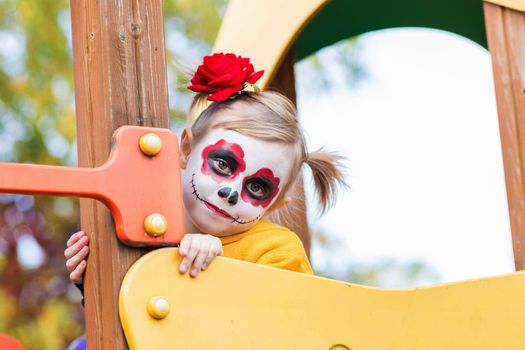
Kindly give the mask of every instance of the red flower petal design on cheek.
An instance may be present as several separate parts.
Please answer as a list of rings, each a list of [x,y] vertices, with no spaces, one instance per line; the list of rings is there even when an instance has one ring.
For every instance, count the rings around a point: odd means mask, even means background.
[[[280,179],[274,176],[273,172],[267,168],[262,168],[252,175],[247,177],[243,179],[243,185],[241,195],[242,200],[251,204],[256,207],[261,205],[264,209],[269,205],[279,192],[279,187]],[[252,197],[246,192],[245,188],[245,184],[251,180],[256,178],[262,178],[272,183],[273,187],[273,192],[271,196],[265,199],[261,200],[256,199]]]
[[[202,153],[202,158],[203,162],[201,168],[201,172],[205,175],[211,176],[218,184],[224,181],[232,182],[241,173],[246,170],[246,164],[244,160],[244,152],[241,146],[235,143],[231,143],[223,139],[221,139],[214,144],[206,146]],[[237,167],[230,177],[228,177],[218,174],[209,166],[208,159],[210,152],[220,149],[230,152],[237,163]]]

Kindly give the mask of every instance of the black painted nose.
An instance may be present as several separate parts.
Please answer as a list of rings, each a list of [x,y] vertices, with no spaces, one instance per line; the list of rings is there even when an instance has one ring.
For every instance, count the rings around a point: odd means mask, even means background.
[[[239,196],[237,191],[235,191],[229,196],[228,201],[228,203],[232,205],[235,205],[237,203],[238,199]]]
[[[225,187],[220,189],[219,188],[218,195],[220,198],[227,198],[228,203],[231,205],[235,205],[238,201],[238,199],[239,195],[237,191],[232,191],[232,189],[228,187]]]
[[[231,191],[231,188],[227,187],[223,187],[225,188],[221,188],[218,192],[219,197],[222,198],[227,198],[229,195]]]

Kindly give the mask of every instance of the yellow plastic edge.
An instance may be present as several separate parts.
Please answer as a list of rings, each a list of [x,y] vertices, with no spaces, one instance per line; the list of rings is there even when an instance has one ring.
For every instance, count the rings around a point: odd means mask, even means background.
[[[525,0],[484,0],[484,1],[498,5],[515,10],[523,12],[525,12]]]
[[[272,79],[283,57],[310,19],[314,17],[329,0],[266,0],[262,1],[246,0],[231,0],[227,9],[212,52],[233,52],[242,56],[250,57],[256,70],[265,69],[265,75],[259,80],[258,84],[263,90]]]
[[[369,350],[516,349],[521,348],[525,342],[525,271],[508,275],[423,288],[392,290],[365,287],[220,257],[196,279],[178,273],[180,257],[176,248],[164,248],[152,252],[142,257],[131,267],[122,284],[119,303],[121,321],[130,349],[327,349],[340,343],[351,349]],[[147,302],[154,296],[162,296],[170,302],[170,313],[163,320],[155,320],[147,314]]]

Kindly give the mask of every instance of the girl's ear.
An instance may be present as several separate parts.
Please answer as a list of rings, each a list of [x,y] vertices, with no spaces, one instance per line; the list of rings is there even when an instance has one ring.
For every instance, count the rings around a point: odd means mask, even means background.
[[[190,155],[194,140],[193,135],[191,128],[184,128],[181,135],[180,146],[180,165],[182,169],[186,169],[188,161],[189,155]]]

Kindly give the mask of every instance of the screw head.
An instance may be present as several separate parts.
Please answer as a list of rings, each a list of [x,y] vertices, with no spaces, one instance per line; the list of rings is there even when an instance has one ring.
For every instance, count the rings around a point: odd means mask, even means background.
[[[170,310],[170,305],[167,299],[161,296],[155,296],[150,299],[147,304],[147,310],[149,315],[153,318],[159,320],[163,319],[169,314]]]
[[[167,230],[168,226],[166,218],[163,215],[156,213],[147,216],[144,221],[144,227],[147,234],[151,236],[156,237],[163,235]]]
[[[147,133],[140,138],[139,142],[139,146],[142,152],[146,155],[150,156],[154,156],[158,154],[161,150],[162,146],[162,142],[161,138],[157,135],[153,133]]]

